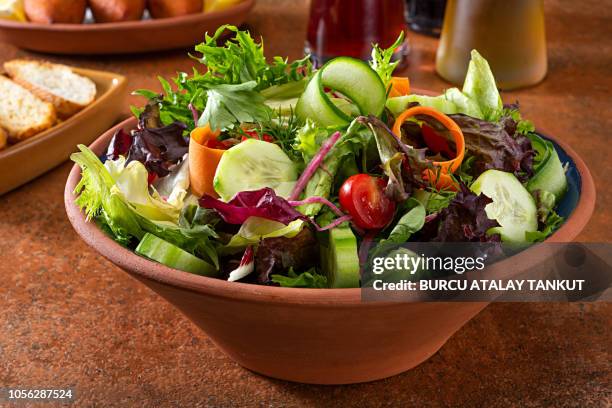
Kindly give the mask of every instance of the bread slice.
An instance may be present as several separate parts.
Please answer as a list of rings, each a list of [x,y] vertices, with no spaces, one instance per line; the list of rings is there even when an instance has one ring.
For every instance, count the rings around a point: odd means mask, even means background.
[[[97,92],[95,83],[89,79],[73,72],[71,68],[67,66],[53,63],[20,59],[4,62],[4,69],[13,80],[23,86],[42,99],[54,105],[58,115],[61,119],[65,119],[73,115],[93,102]]]
[[[0,127],[4,128],[7,132],[9,141],[15,143],[24,140],[53,126],[56,121],[55,107],[51,104],[42,100],[26,89],[4,76],[0,75]]]
[[[2,151],[7,145],[8,141],[8,137],[4,129],[0,128],[0,151]]]

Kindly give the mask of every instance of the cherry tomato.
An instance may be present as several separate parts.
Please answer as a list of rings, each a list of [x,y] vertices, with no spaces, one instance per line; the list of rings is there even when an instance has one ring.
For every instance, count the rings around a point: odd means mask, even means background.
[[[216,139],[210,139],[206,142],[206,146],[212,149],[227,150],[227,149],[232,146],[228,146],[225,142],[224,144],[225,141],[221,141]]]
[[[395,212],[396,204],[384,194],[384,188],[386,184],[383,179],[364,174],[358,174],[352,176],[345,181],[340,190],[339,195],[340,205],[351,217],[355,225],[366,230],[377,230],[382,229],[392,221]]]
[[[242,136],[242,141],[245,141],[249,139],[260,139],[264,141],[272,143],[274,141],[273,137],[269,135],[264,133],[261,138],[260,138],[259,134],[255,131],[245,131],[246,134]]]

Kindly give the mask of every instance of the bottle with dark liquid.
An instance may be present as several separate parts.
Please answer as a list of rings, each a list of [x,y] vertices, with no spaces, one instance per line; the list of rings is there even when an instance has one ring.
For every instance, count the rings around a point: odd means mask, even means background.
[[[366,60],[370,58],[373,43],[378,44],[384,48],[391,46],[403,30],[407,30],[404,18],[404,0],[312,0],[311,4],[306,45],[306,52],[311,54],[315,63],[319,66],[332,58],[343,55]],[[397,53],[400,58],[405,55],[407,48],[406,43]]]
[[[406,18],[409,25],[412,30],[425,34],[438,37],[440,34],[443,22],[446,5],[446,0],[406,0]]]

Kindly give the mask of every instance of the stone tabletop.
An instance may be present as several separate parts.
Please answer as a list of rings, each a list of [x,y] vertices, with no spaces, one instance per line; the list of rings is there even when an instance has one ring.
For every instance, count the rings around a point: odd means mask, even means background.
[[[270,379],[243,369],[221,353],[207,337],[170,305],[87,247],[73,231],[65,215],[62,192],[71,164],[65,163],[40,178],[0,198],[0,386],[60,388],[72,385],[76,390],[77,406],[187,406],[239,407],[372,406],[500,406],[598,407],[612,405],[612,304],[492,304],[467,324],[431,359],[409,372],[373,383],[345,386],[311,386]],[[598,197],[595,215],[578,240],[599,242],[611,240],[612,188],[610,183],[612,130],[612,7],[599,0],[546,0],[549,76],[539,86],[503,94],[506,102],[520,100],[523,113],[538,126],[568,142],[584,158],[595,179]],[[29,53],[0,42],[0,62],[20,56],[31,56],[74,65],[118,72],[129,77],[129,88],[157,88],[156,75],[170,76],[193,65],[185,50],[132,56],[66,57]],[[247,23],[252,31],[265,37],[267,55],[300,56],[304,39],[308,2],[292,0],[260,0]],[[416,87],[440,91],[449,86],[432,71],[437,40],[411,33],[412,52],[409,66],[404,70]],[[130,96],[122,111],[127,118],[130,105],[143,102]]]

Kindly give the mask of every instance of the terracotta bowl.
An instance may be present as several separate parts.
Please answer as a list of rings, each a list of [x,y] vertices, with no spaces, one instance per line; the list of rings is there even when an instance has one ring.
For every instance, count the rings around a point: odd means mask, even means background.
[[[115,243],[92,223],[88,223],[75,204],[72,192],[80,177],[80,169],[75,166],[70,173],[65,190],[65,201],[68,217],[79,235],[95,250],[156,292],[180,310],[208,335],[220,349],[242,366],[270,377],[299,382],[321,384],[342,384],[364,382],[385,378],[413,368],[435,354],[452,335],[483,309],[488,303],[396,302],[381,303],[377,302],[362,303],[360,289],[298,289],[260,286],[213,279],[178,271],[140,257]],[[550,239],[554,241],[572,241],[585,226],[593,211],[595,198],[593,180],[583,161],[564,143],[556,141],[575,165],[579,179],[579,198],[567,221]],[[115,127],[100,137],[91,147],[96,153],[102,154],[116,129]],[[128,129],[135,127],[137,121],[129,119],[118,126]]]

